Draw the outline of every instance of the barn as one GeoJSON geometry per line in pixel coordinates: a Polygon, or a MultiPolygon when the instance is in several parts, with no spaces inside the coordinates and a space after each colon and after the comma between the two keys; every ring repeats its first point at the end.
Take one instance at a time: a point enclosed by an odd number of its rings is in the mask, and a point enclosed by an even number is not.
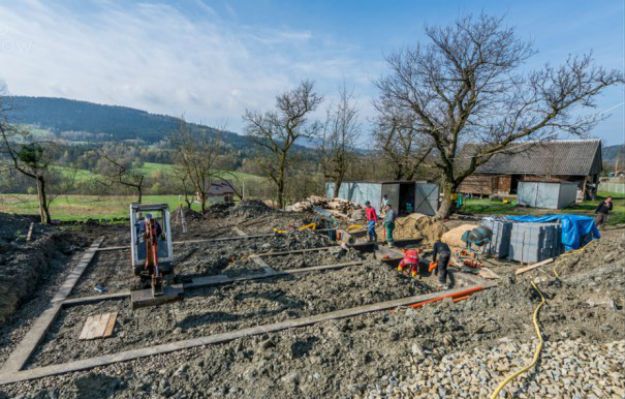
{"type": "Polygon", "coordinates": [[[467,178],[458,188],[459,193],[483,196],[517,194],[519,182],[552,182],[575,183],[579,192],[584,193],[585,198],[590,196],[597,186],[602,168],[601,142],[598,138],[589,140],[563,140],[527,143],[516,147],[513,152],[496,154],[487,162],[477,168],[475,173],[467,178]]]}

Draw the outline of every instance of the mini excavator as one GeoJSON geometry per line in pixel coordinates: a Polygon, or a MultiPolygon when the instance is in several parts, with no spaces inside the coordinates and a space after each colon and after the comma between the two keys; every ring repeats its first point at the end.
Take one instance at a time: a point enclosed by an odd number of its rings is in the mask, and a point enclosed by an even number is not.
{"type": "Polygon", "coordinates": [[[130,204],[131,250],[133,274],[138,278],[138,288],[131,291],[131,303],[133,308],[158,305],[182,299],[183,293],[183,288],[181,284],[173,284],[174,278],[174,261],[169,209],[167,204],[144,205],[140,204],[130,204]]]}

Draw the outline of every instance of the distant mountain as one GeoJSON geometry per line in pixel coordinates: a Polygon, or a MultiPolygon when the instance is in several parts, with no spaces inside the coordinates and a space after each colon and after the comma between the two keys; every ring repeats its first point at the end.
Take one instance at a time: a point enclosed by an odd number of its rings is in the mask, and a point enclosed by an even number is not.
{"type": "Polygon", "coordinates": [[[615,164],[618,159],[620,168],[625,167],[625,144],[620,145],[616,145],[603,147],[602,156],[603,161],[611,165],[615,164]]]}
{"type": "MultiPolygon", "coordinates": [[[[152,114],[145,111],[127,107],[104,105],[62,98],[15,96],[11,96],[2,99],[10,109],[7,115],[11,123],[33,125],[50,131],[69,140],[110,141],[141,140],[147,143],[155,143],[164,139],[176,130],[178,125],[178,118],[164,115],[152,114]]],[[[244,148],[250,145],[250,141],[247,137],[230,132],[217,130],[207,126],[196,124],[190,124],[192,129],[203,130],[220,134],[225,143],[236,149],[244,148]]]]}

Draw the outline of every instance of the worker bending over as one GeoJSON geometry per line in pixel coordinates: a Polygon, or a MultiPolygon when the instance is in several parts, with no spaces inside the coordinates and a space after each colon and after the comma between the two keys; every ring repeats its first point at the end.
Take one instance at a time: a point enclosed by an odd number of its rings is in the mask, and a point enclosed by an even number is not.
{"type": "Polygon", "coordinates": [[[437,263],[437,267],[435,273],[437,273],[439,277],[439,282],[441,286],[447,289],[451,288],[451,284],[447,285],[447,269],[451,256],[451,251],[448,245],[442,242],[439,238],[435,243],[433,249],[433,261],[437,263]]]}
{"type": "Polygon", "coordinates": [[[373,242],[377,241],[377,234],[375,230],[375,227],[378,220],[377,214],[375,210],[371,205],[370,201],[365,201],[365,214],[367,222],[367,229],[369,241],[373,242]]]}
{"type": "Polygon", "coordinates": [[[408,249],[404,251],[404,256],[398,266],[397,270],[403,273],[405,269],[409,267],[409,272],[412,277],[416,277],[418,273],[418,269],[419,257],[418,258],[419,251],[415,249],[408,249]]]}

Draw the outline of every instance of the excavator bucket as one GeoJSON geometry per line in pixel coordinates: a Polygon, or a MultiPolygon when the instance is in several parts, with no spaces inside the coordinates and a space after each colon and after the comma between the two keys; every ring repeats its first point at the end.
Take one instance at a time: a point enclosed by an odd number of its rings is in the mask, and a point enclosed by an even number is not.
{"type": "Polygon", "coordinates": [[[181,284],[172,284],[174,285],[163,286],[160,292],[155,292],[153,288],[149,288],[131,291],[131,303],[132,309],[151,306],[156,306],[180,300],[182,300],[184,292],[183,285],[181,284]]]}

